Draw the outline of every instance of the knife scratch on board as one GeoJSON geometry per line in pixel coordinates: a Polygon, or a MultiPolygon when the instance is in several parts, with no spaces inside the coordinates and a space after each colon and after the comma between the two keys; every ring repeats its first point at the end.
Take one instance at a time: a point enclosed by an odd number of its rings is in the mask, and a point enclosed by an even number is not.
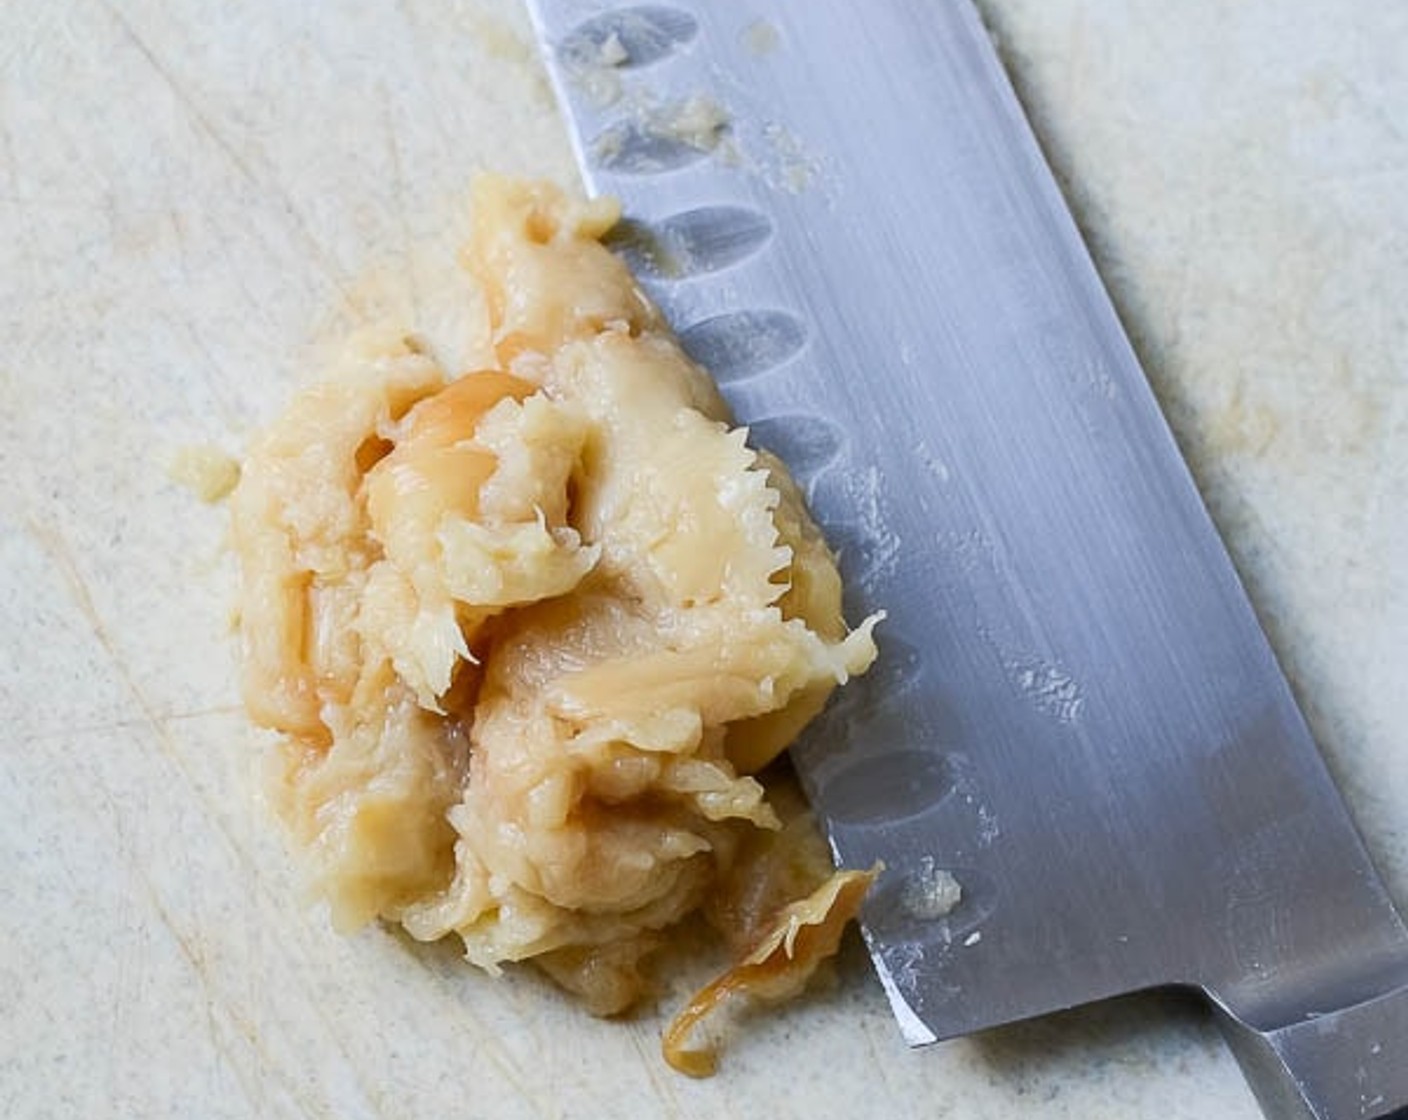
{"type": "MultiPolygon", "coordinates": [[[[449,1014],[470,1034],[471,1052],[487,1059],[512,1090],[544,1120],[557,1120],[561,1110],[553,1108],[533,1091],[530,1078],[501,1041],[500,1035],[480,1020],[465,997],[462,985],[466,979],[462,974],[458,958],[451,972],[435,963],[442,958],[433,944],[417,946],[414,958],[443,997],[449,1014]]],[[[457,958],[459,954],[448,954],[457,958]]]]}
{"type": "MultiPolygon", "coordinates": [[[[89,723],[66,723],[33,731],[26,731],[19,740],[26,744],[35,744],[60,739],[68,739],[105,733],[138,729],[147,726],[151,719],[144,714],[101,720],[89,723]]],[[[169,713],[160,717],[166,725],[178,722],[189,722],[215,716],[234,716],[243,717],[243,707],[238,705],[219,705],[195,710],[169,713]]]]}
{"type": "Polygon", "coordinates": [[[407,183],[398,131],[394,117],[393,101],[386,85],[383,81],[378,87],[383,113],[384,136],[392,174],[391,190],[401,244],[400,249],[403,278],[409,298],[413,323],[424,322],[421,297],[413,248],[414,242],[406,206],[407,183]]]}
{"type": "Polygon", "coordinates": [[[291,232],[307,249],[310,261],[320,270],[340,297],[345,307],[356,316],[366,318],[367,310],[347,283],[331,252],[315,237],[305,217],[285,187],[270,173],[261,174],[256,169],[249,153],[239,147],[217,127],[213,120],[201,108],[192,92],[156,53],[112,0],[103,0],[103,4],[125,37],[169,90],[200,132],[205,134],[239,174],[253,185],[272,196],[278,208],[291,222],[291,232]]]}
{"type": "Polygon", "coordinates": [[[640,1059],[640,1068],[644,1070],[658,1101],[667,1110],[664,1114],[665,1120],[675,1120],[683,1116],[679,1103],[669,1082],[661,1078],[656,1071],[659,1066],[659,1043],[658,1026],[646,1026],[634,1020],[628,1024],[627,1036],[640,1059]]]}
{"type": "Polygon", "coordinates": [[[159,713],[140,685],[97,608],[87,581],[80,570],[66,539],[57,527],[43,525],[31,516],[26,521],[27,532],[49,559],[66,584],[71,599],[109,660],[119,684],[137,710],[137,720],[152,732],[152,741],[180,775],[204,809],[207,820],[221,833],[228,846],[249,874],[254,875],[254,865],[246,849],[229,830],[210,795],[195,778],[180,751],[168,723],[170,716],[159,713]]]}
{"type": "MultiPolygon", "coordinates": [[[[880,1083],[873,1095],[868,1096],[867,1112],[873,1115],[893,1114],[891,1110],[898,1108],[897,1102],[904,1101],[906,1096],[903,1092],[898,1090],[882,1057],[882,1050],[875,1037],[876,1020],[866,1017],[859,1022],[859,1035],[866,1052],[865,1068],[878,1072],[880,1083]]],[[[887,1034],[883,1044],[887,1049],[892,1041],[892,1027],[887,1022],[878,1024],[887,1034]]]]}
{"type": "Polygon", "coordinates": [[[352,1081],[360,1094],[362,1101],[369,1104],[377,1117],[386,1120],[390,1115],[383,1104],[382,1093],[377,1083],[368,1080],[367,1074],[371,1072],[351,1051],[346,1033],[338,1029],[338,1025],[328,1011],[323,1000],[313,992],[305,1002],[313,1011],[324,1026],[327,1036],[341,1056],[352,1081]]]}
{"type": "MultiPolygon", "coordinates": [[[[155,745],[168,762],[174,766],[202,806],[205,820],[224,836],[228,852],[258,881],[249,855],[232,834],[183,759],[168,725],[169,717],[160,715],[141,687],[98,610],[87,581],[78,566],[72,550],[59,529],[41,524],[31,518],[25,527],[66,584],[70,598],[86,622],[90,632],[105,653],[118,682],[141,714],[136,724],[143,725],[152,733],[141,742],[155,745]]],[[[198,939],[184,932],[173,911],[166,906],[144,866],[128,845],[119,842],[116,850],[125,853],[133,882],[140,886],[148,907],[171,937],[202,988],[207,1008],[220,1007],[259,1058],[262,1070],[278,1069],[249,1020],[240,1014],[231,998],[217,989],[198,939]]],[[[114,805],[111,816],[120,834],[122,816],[114,805]]],[[[291,1095],[298,1097],[298,1085],[287,1081],[286,1086],[291,1095]]],[[[336,1040],[341,1039],[324,1016],[329,1035],[336,1040]]],[[[346,1055],[350,1068],[358,1069],[350,1055],[346,1055]]],[[[306,1002],[317,1009],[318,1001],[310,997],[306,1002]]]]}
{"type": "MultiPolygon", "coordinates": [[[[92,805],[96,789],[101,791],[105,813],[102,823],[114,833],[111,851],[116,854],[127,874],[124,881],[132,888],[132,900],[143,917],[143,930],[151,929],[148,915],[164,930],[199,987],[207,1024],[207,1037],[225,1059],[252,1106],[265,1101],[264,1078],[248,1076],[218,1029],[221,1022],[226,1020],[247,1044],[257,1063],[257,1069],[278,1077],[291,1096],[297,1097],[298,1086],[284,1078],[246,1016],[242,1015],[233,994],[216,987],[217,971],[213,970],[199,936],[184,929],[178,912],[172,910],[164,901],[149,868],[128,838],[123,811],[102,781],[79,781],[74,771],[64,767],[53,768],[53,779],[62,784],[73,804],[92,805]]],[[[138,968],[149,959],[144,953],[133,958],[138,968]]],[[[111,996],[120,996],[124,989],[119,985],[106,992],[111,996]]],[[[115,1017],[121,1004],[116,998],[109,1005],[115,1017]]],[[[114,1037],[121,1037],[121,1023],[114,1023],[114,1037]]],[[[125,969],[118,977],[128,978],[125,969]]]]}

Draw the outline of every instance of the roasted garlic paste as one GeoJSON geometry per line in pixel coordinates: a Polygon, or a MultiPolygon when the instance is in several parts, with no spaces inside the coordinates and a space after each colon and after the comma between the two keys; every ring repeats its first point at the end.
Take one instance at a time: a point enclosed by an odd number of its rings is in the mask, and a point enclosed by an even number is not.
{"type": "Polygon", "coordinates": [[[876,655],[869,621],[852,631],[842,617],[838,568],[781,463],[748,447],[706,372],[691,362],[622,263],[600,243],[619,215],[612,201],[575,202],[550,185],[486,178],[476,184],[467,265],[490,307],[497,367],[450,375],[417,343],[395,334],[365,342],[322,382],[304,392],[251,448],[231,502],[241,564],[244,697],[253,720],[280,733],[275,797],[343,930],[384,918],[424,941],[458,935],[470,961],[493,973],[505,962],[531,961],[601,1015],[625,1011],[647,990],[642,962],[669,927],[701,911],[733,948],[737,965],[699,993],[666,1034],[665,1056],[685,1073],[709,1073],[713,1055],[690,1045],[693,1025],[731,991],[778,999],[798,991],[856,911],[870,873],[835,870],[800,802],[763,786],[758,777],[848,677],[865,671],[876,655]]]}

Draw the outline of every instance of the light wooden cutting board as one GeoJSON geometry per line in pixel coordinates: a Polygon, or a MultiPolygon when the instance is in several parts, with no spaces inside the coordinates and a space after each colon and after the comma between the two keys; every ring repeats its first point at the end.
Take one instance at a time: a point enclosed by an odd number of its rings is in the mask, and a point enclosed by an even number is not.
{"type": "MultiPolygon", "coordinates": [[[[209,443],[235,452],[307,374],[315,346],[372,317],[400,317],[467,358],[475,349],[474,316],[449,314],[467,178],[476,167],[573,178],[567,146],[516,3],[348,0],[315,4],[12,0],[0,8],[0,1063],[0,1114],[9,1117],[537,1117],[658,1116],[1255,1117],[1255,1107],[1208,1020],[1193,1004],[1167,997],[1130,1000],[915,1053],[904,1049],[862,953],[851,944],[832,987],[774,1017],[748,1020],[713,1082],[681,1080],[658,1060],[658,1028],[680,993],[628,1024],[594,1022],[528,976],[493,983],[442,948],[416,948],[378,929],[342,939],[303,897],[258,791],[255,744],[236,705],[224,515],[172,483],[166,468],[180,446],[209,443]]],[[[1399,901],[1408,902],[1408,7],[1392,4],[1227,0],[986,0],[987,14],[1262,615],[1399,901]]],[[[740,28],[766,7],[739,3],[740,28]]]]}

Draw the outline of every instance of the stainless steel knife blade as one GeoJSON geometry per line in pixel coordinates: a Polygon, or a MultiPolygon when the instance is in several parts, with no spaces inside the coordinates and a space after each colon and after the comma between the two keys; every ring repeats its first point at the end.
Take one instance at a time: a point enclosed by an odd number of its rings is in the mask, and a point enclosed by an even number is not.
{"type": "Polygon", "coordinates": [[[532,0],[531,7],[590,189],[621,196],[630,218],[618,240],[692,353],[715,373],[739,416],[795,469],[842,560],[857,612],[886,606],[881,662],[813,727],[793,753],[841,863],[888,866],[864,914],[864,935],[906,1038],[920,1044],[1126,992],[1164,985],[1198,986],[1215,1001],[1261,1102],[1270,1115],[1385,1116],[1408,1105],[1408,932],[1376,874],[1321,760],[986,35],[969,2],[780,0],[757,10],[728,3],[609,7],[579,0],[532,0]],[[948,874],[962,893],[949,910],[948,874]]]}

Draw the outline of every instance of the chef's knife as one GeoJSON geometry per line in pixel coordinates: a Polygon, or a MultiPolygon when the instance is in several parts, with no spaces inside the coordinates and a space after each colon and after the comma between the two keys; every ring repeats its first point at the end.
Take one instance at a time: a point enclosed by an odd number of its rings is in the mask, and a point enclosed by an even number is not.
{"type": "Polygon", "coordinates": [[[618,240],[692,353],[712,370],[758,442],[780,452],[803,481],[854,590],[853,613],[885,606],[881,660],[793,751],[841,863],[888,867],[863,915],[863,933],[907,1041],[917,1045],[1121,993],[1170,984],[1201,988],[1213,1000],[1264,1110],[1273,1117],[1386,1117],[1408,1110],[1408,936],[1333,786],[969,0],[809,0],[616,7],[578,0],[533,0],[531,6],[590,189],[620,196],[630,218],[618,240]]]}

